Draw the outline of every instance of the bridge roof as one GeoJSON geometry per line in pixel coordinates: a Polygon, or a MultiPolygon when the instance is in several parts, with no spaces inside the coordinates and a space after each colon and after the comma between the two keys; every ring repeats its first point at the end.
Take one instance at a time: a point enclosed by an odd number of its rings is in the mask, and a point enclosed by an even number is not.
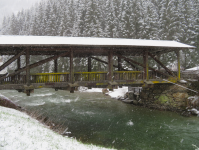
{"type": "Polygon", "coordinates": [[[152,40],[134,39],[112,38],[106,38],[84,37],[71,37],[49,36],[8,36],[2,35],[0,38],[0,54],[3,55],[7,54],[8,55],[13,55],[19,50],[29,47],[31,47],[32,51],[32,55],[53,55],[55,52],[68,50],[72,48],[73,49],[78,51],[87,55],[91,53],[99,55],[106,55],[107,51],[111,49],[115,52],[122,53],[134,55],[141,55],[145,49],[152,53],[156,54],[161,53],[165,53],[176,50],[180,50],[194,48],[196,47],[192,46],[178,42],[174,41],[158,40],[152,40]]]}

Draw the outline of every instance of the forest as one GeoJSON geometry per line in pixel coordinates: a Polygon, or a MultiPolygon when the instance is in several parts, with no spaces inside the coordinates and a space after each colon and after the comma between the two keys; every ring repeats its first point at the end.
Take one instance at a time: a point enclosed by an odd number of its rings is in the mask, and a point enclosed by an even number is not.
{"type": "MultiPolygon", "coordinates": [[[[10,16],[5,16],[2,24],[1,35],[29,35],[46,36],[91,37],[124,38],[160,40],[173,40],[195,46],[196,50],[181,51],[181,64],[183,69],[197,66],[199,63],[198,55],[199,57],[199,0],[46,0],[36,4],[30,9],[26,10],[22,10],[17,14],[13,14],[10,16]]],[[[160,59],[166,66],[171,67],[172,64],[175,64],[176,58],[176,54],[172,52],[170,53],[161,55],[160,59]]],[[[53,62],[49,62],[33,70],[33,72],[53,72],[53,62]]],[[[58,62],[59,66],[59,72],[64,72],[69,70],[68,64],[69,58],[59,58],[58,62]]],[[[86,71],[87,65],[87,60],[84,58],[76,58],[75,61],[76,70],[81,67],[81,71],[86,71]]],[[[92,60],[93,71],[98,70],[105,71],[107,67],[99,62],[92,60]]],[[[31,61],[35,62],[46,57],[47,56],[39,56],[35,57],[31,57],[31,61]]],[[[127,63],[123,62],[123,68],[129,69],[130,67],[127,63]]],[[[150,66],[154,68],[158,66],[151,60],[150,66]]],[[[11,65],[10,70],[16,67],[16,65],[11,65]]],[[[9,57],[5,57],[4,62],[9,57]]],[[[135,58],[137,59],[141,61],[141,58],[135,58]]],[[[115,57],[115,62],[118,60],[115,57]]],[[[106,60],[106,58],[102,58],[101,59],[106,60]]],[[[26,61],[22,61],[23,64],[26,61]]]]}

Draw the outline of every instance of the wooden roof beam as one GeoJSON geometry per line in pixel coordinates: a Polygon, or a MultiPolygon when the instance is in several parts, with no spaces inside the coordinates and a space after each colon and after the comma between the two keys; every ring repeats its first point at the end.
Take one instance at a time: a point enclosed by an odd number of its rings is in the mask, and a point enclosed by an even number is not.
{"type": "Polygon", "coordinates": [[[6,62],[2,65],[0,67],[0,72],[2,70],[9,65],[14,61],[19,58],[19,57],[25,53],[25,50],[22,51],[16,55],[11,58],[6,62]]]}

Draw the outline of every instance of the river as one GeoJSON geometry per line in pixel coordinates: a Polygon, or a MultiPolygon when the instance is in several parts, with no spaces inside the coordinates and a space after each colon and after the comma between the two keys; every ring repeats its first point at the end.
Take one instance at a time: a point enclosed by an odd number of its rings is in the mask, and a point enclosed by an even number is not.
{"type": "Polygon", "coordinates": [[[67,91],[56,91],[52,89],[37,89],[29,98],[23,93],[19,93],[16,91],[0,91],[0,93],[19,105],[29,110],[36,111],[47,116],[56,123],[63,124],[67,130],[67,132],[71,132],[70,136],[82,141],[84,143],[98,145],[105,147],[111,148],[133,150],[131,149],[140,150],[156,150],[165,149],[188,150],[197,149],[193,146],[195,145],[199,147],[199,117],[183,117],[178,114],[173,112],[159,111],[123,103],[122,102],[104,95],[101,93],[76,92],[72,95],[67,91]]]}

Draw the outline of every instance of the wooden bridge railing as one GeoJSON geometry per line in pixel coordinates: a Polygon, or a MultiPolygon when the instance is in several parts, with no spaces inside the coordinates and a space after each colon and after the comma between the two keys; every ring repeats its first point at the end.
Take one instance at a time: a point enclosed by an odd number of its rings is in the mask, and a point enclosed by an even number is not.
{"type": "Polygon", "coordinates": [[[67,72],[63,73],[42,73],[32,74],[31,77],[31,83],[41,83],[56,82],[68,82],[69,80],[69,73],[67,72]]]}
{"type": "Polygon", "coordinates": [[[182,73],[181,76],[181,78],[186,80],[187,79],[198,80],[199,78],[198,74],[194,73],[182,73]]]}
{"type": "MultiPolygon", "coordinates": [[[[69,72],[64,72],[66,73],[43,73],[31,74],[30,79],[32,84],[33,83],[39,83],[58,82],[69,82],[70,76],[69,72]]],[[[108,72],[77,72],[75,73],[74,74],[74,80],[77,81],[107,81],[108,79],[108,72]]],[[[114,71],[113,76],[113,80],[144,80],[144,73],[140,71],[114,71]]],[[[25,84],[26,82],[26,75],[16,75],[14,76],[5,78],[4,80],[0,82],[0,84],[25,84]]],[[[169,77],[158,75],[151,71],[149,71],[149,79],[157,79],[157,75],[158,77],[159,78],[167,78],[169,77]]]]}

